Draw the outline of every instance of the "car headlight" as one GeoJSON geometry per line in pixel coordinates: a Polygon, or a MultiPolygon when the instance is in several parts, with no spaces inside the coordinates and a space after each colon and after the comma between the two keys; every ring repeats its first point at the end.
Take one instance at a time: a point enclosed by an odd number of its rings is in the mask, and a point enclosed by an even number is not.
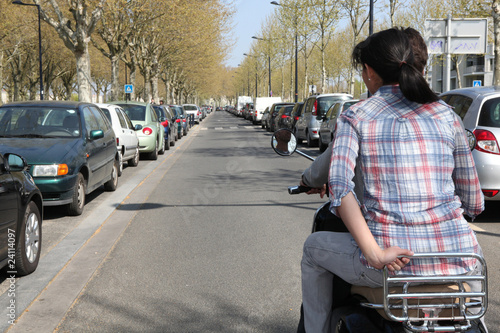
{"type": "Polygon", "coordinates": [[[36,177],[51,177],[64,175],[68,174],[68,166],[65,164],[55,164],[51,165],[35,165],[33,168],[33,176],[36,177]]]}

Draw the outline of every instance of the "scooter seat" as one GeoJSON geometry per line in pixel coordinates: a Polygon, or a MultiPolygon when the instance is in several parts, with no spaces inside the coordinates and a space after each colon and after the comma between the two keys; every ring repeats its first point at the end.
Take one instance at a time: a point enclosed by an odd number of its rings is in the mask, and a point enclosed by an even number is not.
{"type": "MultiPolygon", "coordinates": [[[[456,316],[459,312],[457,309],[460,301],[459,297],[447,298],[417,298],[408,299],[408,316],[416,318],[425,316],[417,309],[412,309],[411,305],[418,305],[420,309],[429,308],[433,306],[426,306],[441,304],[445,306],[439,313],[437,317],[451,317],[456,316]],[[452,305],[457,305],[454,309],[452,305]]],[[[370,305],[371,308],[375,308],[380,315],[385,319],[390,320],[384,310],[384,295],[383,288],[373,288],[353,285],[351,289],[351,294],[360,296],[367,301],[363,306],[370,305]]],[[[434,293],[437,295],[441,293],[460,293],[460,287],[455,283],[449,283],[447,284],[434,284],[416,285],[410,286],[406,292],[414,294],[417,293],[434,293]]],[[[405,293],[402,286],[400,287],[389,287],[389,294],[405,293]]],[[[403,316],[401,309],[394,309],[393,312],[396,316],[403,316]]],[[[398,300],[391,301],[391,305],[397,306],[402,304],[402,300],[398,300]]],[[[470,286],[464,282],[463,284],[466,292],[470,292],[470,286]]],[[[467,298],[465,301],[468,302],[467,298]]]]}

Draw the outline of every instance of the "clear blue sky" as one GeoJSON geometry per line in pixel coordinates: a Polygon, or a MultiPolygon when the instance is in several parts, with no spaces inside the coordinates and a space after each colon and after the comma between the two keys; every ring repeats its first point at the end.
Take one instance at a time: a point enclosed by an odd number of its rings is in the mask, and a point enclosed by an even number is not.
{"type": "Polygon", "coordinates": [[[228,66],[236,67],[243,60],[244,56],[243,54],[248,52],[253,41],[251,37],[257,35],[266,17],[272,13],[276,6],[270,4],[271,0],[236,0],[235,3],[236,12],[234,18],[234,29],[232,34],[236,44],[231,51],[230,57],[226,62],[228,66]]]}

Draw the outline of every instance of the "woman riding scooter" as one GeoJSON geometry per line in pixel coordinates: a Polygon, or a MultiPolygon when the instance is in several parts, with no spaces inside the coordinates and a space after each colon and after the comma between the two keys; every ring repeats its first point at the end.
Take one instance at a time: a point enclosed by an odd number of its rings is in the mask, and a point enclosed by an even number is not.
{"type": "Polygon", "coordinates": [[[481,252],[475,235],[462,215],[463,211],[474,218],[485,208],[475,168],[465,135],[458,118],[450,107],[440,101],[428,86],[419,69],[415,65],[415,58],[407,35],[400,29],[389,29],[372,35],[356,46],[353,52],[353,65],[362,66],[362,77],[369,90],[374,96],[353,106],[339,117],[329,173],[329,189],[332,212],[342,218],[350,233],[331,233],[319,232],[311,234],[305,243],[302,264],[302,281],[305,327],[307,332],[330,332],[330,318],[332,303],[332,282],[335,275],[352,284],[376,287],[381,285],[382,275],[380,269],[385,266],[395,274],[402,274],[423,276],[437,274],[466,274],[477,269],[475,260],[441,261],[435,264],[425,264],[419,260],[397,259],[401,255],[411,256],[413,252],[481,252]],[[364,187],[362,194],[363,204],[360,210],[352,181],[356,164],[359,164],[359,176],[364,187]]]}

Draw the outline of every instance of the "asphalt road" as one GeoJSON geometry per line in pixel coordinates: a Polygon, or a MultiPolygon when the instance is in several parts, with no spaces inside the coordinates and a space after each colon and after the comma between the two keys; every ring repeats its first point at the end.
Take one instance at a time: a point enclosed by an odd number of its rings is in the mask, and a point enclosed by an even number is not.
{"type": "MultiPolygon", "coordinates": [[[[285,187],[297,184],[301,171],[311,162],[297,155],[287,158],[276,155],[270,147],[270,134],[248,122],[224,112],[214,112],[157,161],[141,161],[138,168],[126,168],[116,192],[97,192],[92,195],[81,217],[66,217],[56,209],[47,210],[44,215],[44,247],[39,267],[34,274],[17,280],[15,286],[16,313],[17,323],[9,327],[7,305],[0,308],[0,331],[13,332],[294,332],[298,321],[300,302],[300,263],[302,243],[309,233],[314,212],[322,201],[318,196],[289,196],[285,187]]],[[[487,210],[472,225],[477,232],[489,266],[490,307],[486,317],[490,332],[500,332],[499,257],[496,253],[499,245],[498,207],[489,204],[487,210]]],[[[0,304],[9,304],[8,290],[11,284],[5,272],[0,272],[0,304]]],[[[301,148],[313,155],[318,155],[317,149],[301,148]]]]}

